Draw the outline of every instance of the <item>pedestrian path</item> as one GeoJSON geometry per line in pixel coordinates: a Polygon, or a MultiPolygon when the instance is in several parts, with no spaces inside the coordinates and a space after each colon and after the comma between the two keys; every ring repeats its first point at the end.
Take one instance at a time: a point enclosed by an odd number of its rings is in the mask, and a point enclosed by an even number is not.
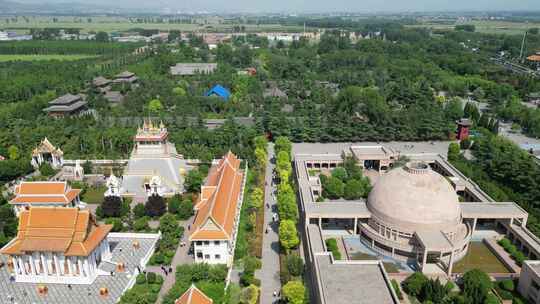
{"type": "MultiPolygon", "coordinates": [[[[177,266],[184,264],[189,264],[193,263],[193,257],[188,255],[189,247],[188,245],[184,246],[180,246],[181,242],[186,242],[189,232],[187,228],[193,222],[193,217],[188,220],[180,224],[184,227],[184,235],[179,244],[176,251],[171,263],[172,273],[169,273],[166,277],[163,270],[158,266],[153,266],[147,267],[147,271],[156,273],[164,277],[164,281],[158,296],[157,304],[162,303],[164,297],[174,285],[175,281],[175,275],[177,266]]],[[[168,273],[170,267],[165,266],[168,273]]]]}
{"type": "Polygon", "coordinates": [[[262,268],[255,273],[261,281],[261,304],[269,304],[278,302],[278,298],[274,296],[274,292],[279,292],[281,288],[280,277],[279,275],[280,271],[279,248],[278,223],[273,223],[273,216],[277,211],[277,203],[273,194],[276,189],[272,179],[273,175],[274,165],[271,160],[274,158],[274,146],[271,142],[268,146],[268,162],[266,170],[265,183],[265,207],[264,217],[265,223],[265,233],[263,237],[262,268]],[[266,231],[269,226],[268,233],[266,231]]]}

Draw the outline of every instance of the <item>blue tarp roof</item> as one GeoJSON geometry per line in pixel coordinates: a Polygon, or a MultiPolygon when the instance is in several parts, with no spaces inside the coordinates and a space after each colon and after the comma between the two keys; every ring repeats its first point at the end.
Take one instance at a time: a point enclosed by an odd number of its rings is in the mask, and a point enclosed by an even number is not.
{"type": "Polygon", "coordinates": [[[206,94],[206,96],[210,96],[215,95],[221,98],[226,101],[228,100],[231,94],[229,90],[224,87],[220,85],[216,85],[210,89],[206,94]]]}

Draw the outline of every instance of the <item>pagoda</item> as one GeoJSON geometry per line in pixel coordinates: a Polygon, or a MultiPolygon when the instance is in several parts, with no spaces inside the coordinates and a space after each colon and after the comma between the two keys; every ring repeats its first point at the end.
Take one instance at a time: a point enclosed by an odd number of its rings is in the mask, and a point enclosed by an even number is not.
{"type": "Polygon", "coordinates": [[[158,194],[161,196],[169,197],[175,194],[183,192],[184,173],[191,168],[184,159],[182,155],[178,154],[174,145],[168,141],[168,132],[163,122],[156,124],[149,119],[144,121],[142,125],[138,129],[134,139],[134,147],[127,166],[124,172],[120,188],[122,196],[134,197],[135,201],[145,201],[147,197],[153,194],[158,194]]]}

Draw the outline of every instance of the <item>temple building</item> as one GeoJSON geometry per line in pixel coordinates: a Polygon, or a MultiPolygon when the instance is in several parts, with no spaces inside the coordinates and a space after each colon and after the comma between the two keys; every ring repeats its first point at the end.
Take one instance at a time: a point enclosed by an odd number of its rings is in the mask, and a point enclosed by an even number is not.
{"type": "Polygon", "coordinates": [[[205,183],[201,188],[199,200],[194,207],[196,214],[189,238],[194,251],[195,262],[200,263],[232,265],[240,215],[240,211],[243,198],[243,191],[245,184],[245,173],[240,168],[240,161],[233,153],[229,152],[221,160],[213,165],[205,183]]]}
{"type": "Polygon", "coordinates": [[[125,83],[132,84],[138,81],[138,77],[133,73],[128,71],[124,71],[124,72],[118,74],[114,76],[114,80],[111,82],[116,83],[125,83]]]}
{"type": "Polygon", "coordinates": [[[53,168],[57,169],[62,167],[63,163],[63,151],[59,148],[55,147],[47,138],[44,138],[38,146],[33,150],[31,163],[34,168],[38,168],[44,163],[49,163],[53,168]]]}
{"type": "Polygon", "coordinates": [[[67,94],[53,100],[49,102],[49,107],[45,108],[43,111],[47,112],[50,116],[57,117],[61,117],[78,114],[86,110],[87,110],[87,102],[83,100],[82,96],[78,95],[67,94]]]}
{"type": "Polygon", "coordinates": [[[26,182],[24,181],[15,187],[15,197],[9,202],[13,207],[16,215],[19,216],[24,211],[30,209],[30,207],[76,207],[83,208],[87,205],[81,201],[80,198],[81,189],[72,189],[66,181],[60,182],[45,181],[35,182],[26,182]]]}
{"type": "Polygon", "coordinates": [[[151,121],[144,121],[143,126],[138,129],[134,139],[135,144],[123,176],[120,188],[123,196],[133,197],[138,201],[146,201],[146,198],[155,192],[159,192],[161,196],[170,197],[177,193],[183,193],[184,173],[190,169],[182,155],[178,154],[174,145],[168,141],[168,131],[162,122],[158,126],[151,121]]]}
{"type": "Polygon", "coordinates": [[[201,291],[193,284],[192,285],[183,295],[175,301],[175,304],[213,304],[213,300],[207,296],[201,291]]]}
{"type": "Polygon", "coordinates": [[[457,127],[457,131],[456,138],[459,140],[463,140],[468,138],[469,136],[469,129],[471,128],[472,124],[472,123],[469,119],[465,118],[464,118],[457,121],[456,120],[457,127]]]}
{"type": "Polygon", "coordinates": [[[78,284],[91,284],[100,275],[109,275],[97,267],[102,261],[111,259],[111,253],[107,237],[113,225],[98,225],[94,218],[89,211],[76,208],[34,207],[23,211],[20,215],[17,236],[1,249],[0,253],[8,256],[8,266],[12,268],[16,282],[78,284]]]}

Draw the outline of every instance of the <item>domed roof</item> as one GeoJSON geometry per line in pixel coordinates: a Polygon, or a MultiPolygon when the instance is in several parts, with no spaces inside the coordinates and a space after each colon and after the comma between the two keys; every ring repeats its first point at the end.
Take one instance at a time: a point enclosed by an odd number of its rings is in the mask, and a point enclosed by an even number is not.
{"type": "Polygon", "coordinates": [[[400,231],[412,233],[417,230],[435,229],[444,230],[454,227],[460,222],[461,212],[458,197],[450,183],[441,175],[431,170],[427,164],[418,162],[409,163],[404,167],[394,169],[379,178],[369,195],[367,205],[374,218],[391,228],[395,228],[400,231]]]}

